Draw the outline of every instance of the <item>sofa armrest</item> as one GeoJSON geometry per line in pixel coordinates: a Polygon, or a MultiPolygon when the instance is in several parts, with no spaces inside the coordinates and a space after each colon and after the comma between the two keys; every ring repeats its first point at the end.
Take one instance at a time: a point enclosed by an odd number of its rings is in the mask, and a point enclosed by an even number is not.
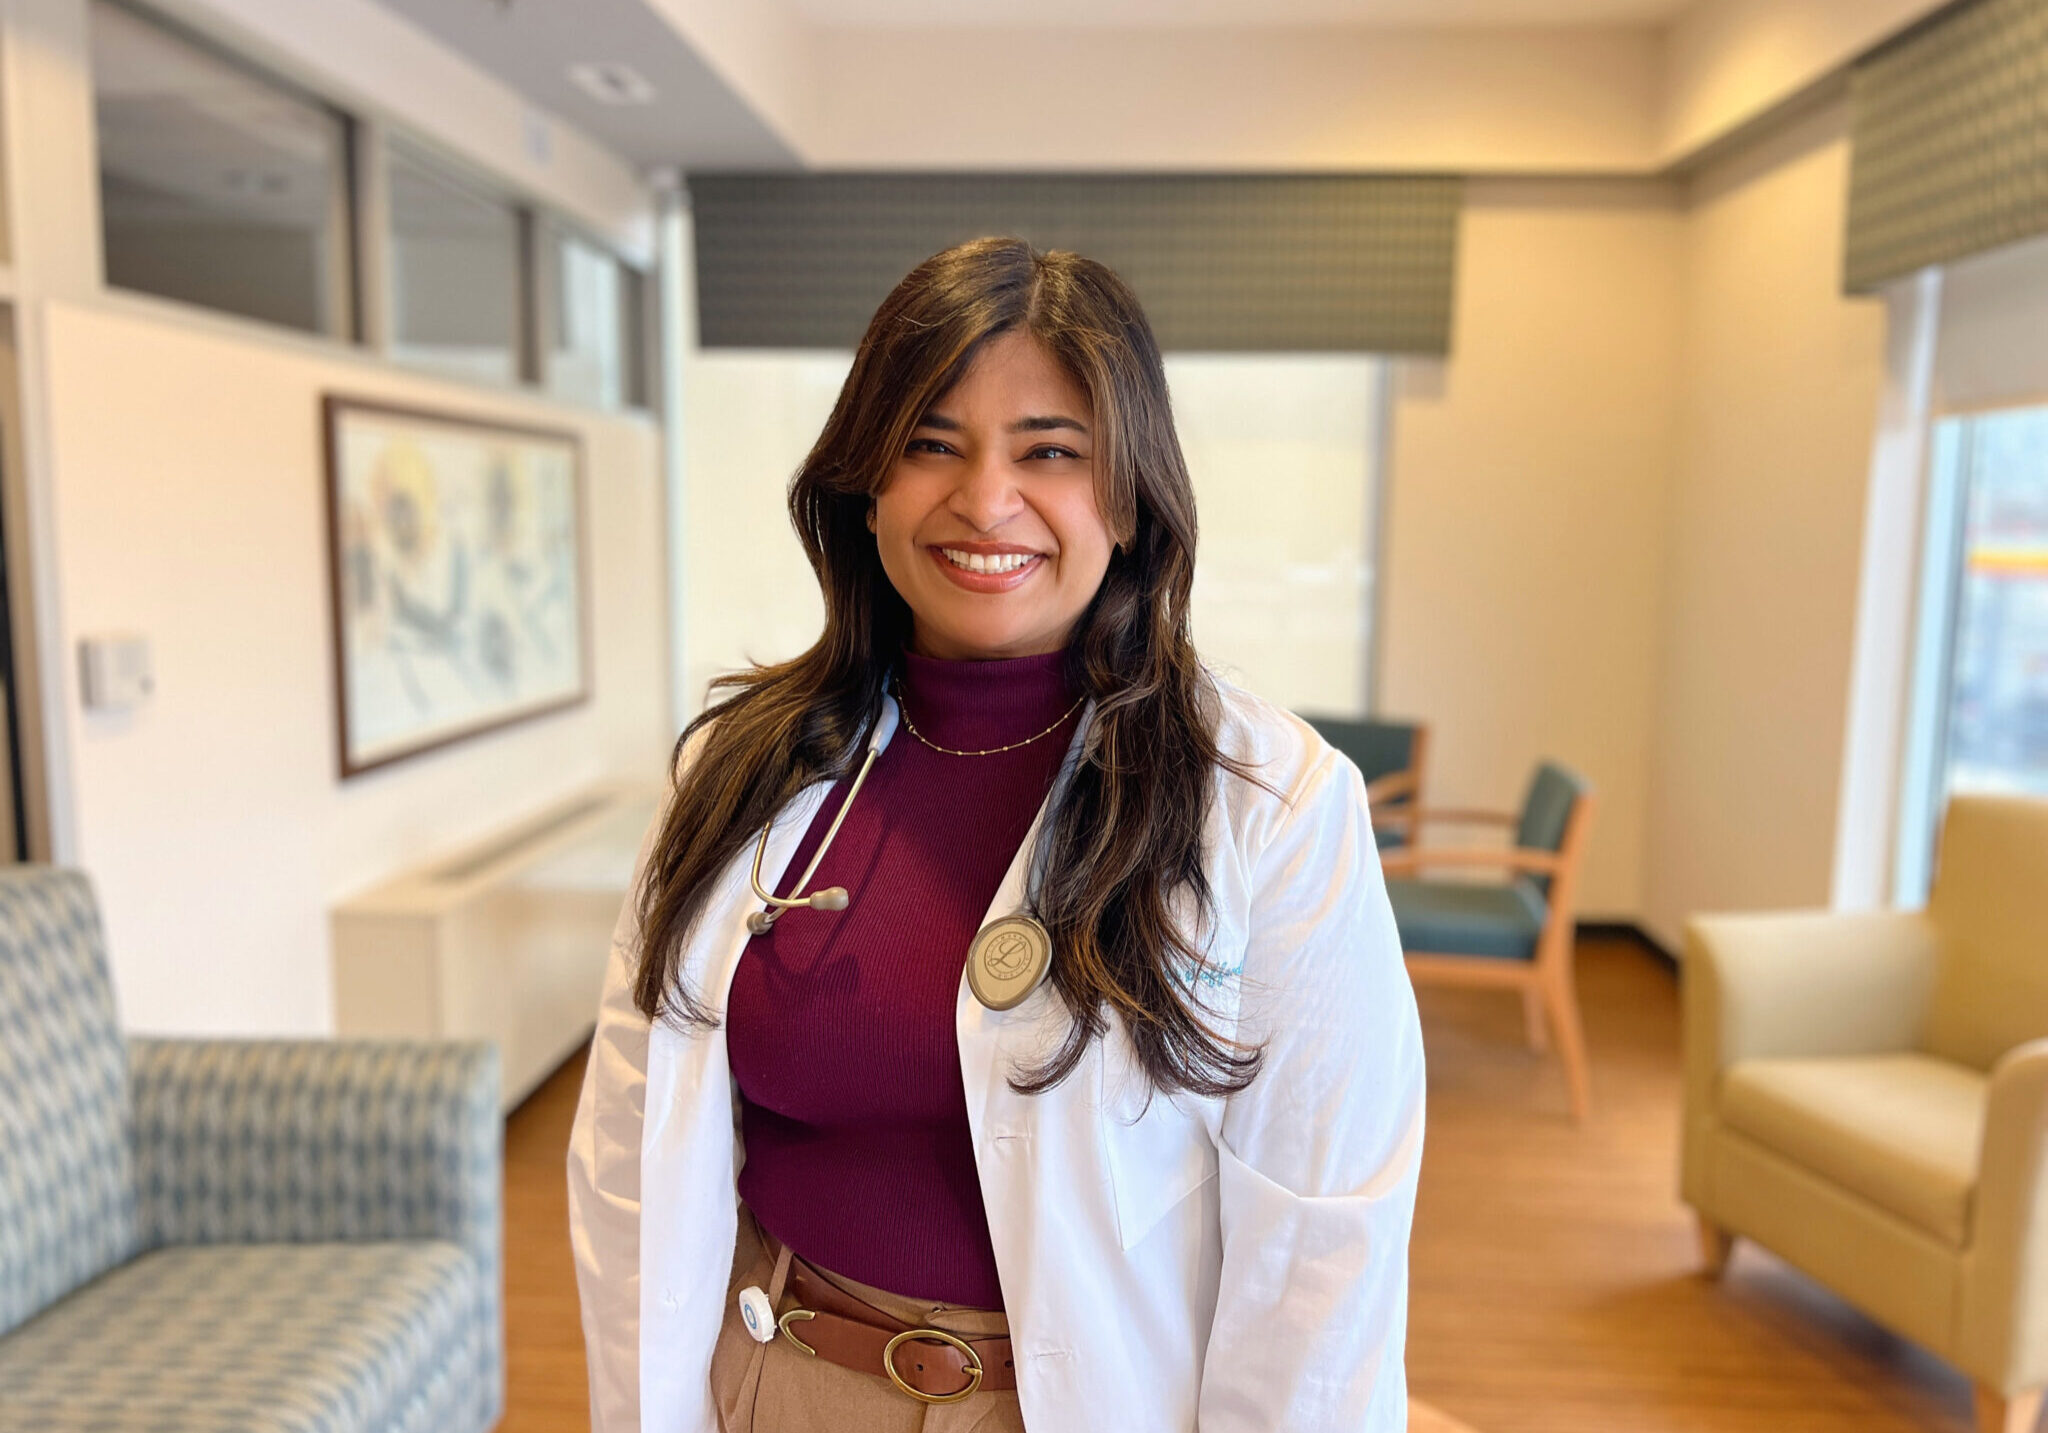
{"type": "Polygon", "coordinates": [[[1911,1049],[1918,1036],[1936,976],[1937,935],[1921,911],[1800,912],[1696,917],[1688,922],[1681,972],[1685,1118],[1681,1179],[1684,1197],[1705,1214],[1714,1211],[1709,1172],[1721,1073],[1733,1064],[1749,1058],[1877,1054],[1911,1049]]]}
{"type": "Polygon", "coordinates": [[[139,1232],[145,1247],[176,1244],[443,1239],[460,1244],[480,1260],[495,1287],[500,1268],[502,1153],[498,1052],[489,1043],[356,1040],[178,1040],[135,1038],[129,1042],[139,1232]]]}
{"type": "Polygon", "coordinates": [[[1959,1310],[1956,1361],[1975,1378],[2007,1392],[2048,1383],[2048,1039],[2037,1039],[2010,1050],[1994,1067],[1989,1082],[1974,1215],[1959,1310]]]}

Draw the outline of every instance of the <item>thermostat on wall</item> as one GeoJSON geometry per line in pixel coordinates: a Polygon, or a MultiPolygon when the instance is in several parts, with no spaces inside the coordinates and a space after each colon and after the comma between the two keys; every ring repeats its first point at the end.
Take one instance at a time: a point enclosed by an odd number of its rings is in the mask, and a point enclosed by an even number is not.
{"type": "Polygon", "coordinates": [[[112,712],[129,710],[141,704],[154,688],[149,640],[138,634],[114,633],[80,639],[81,684],[83,703],[87,710],[112,712]]]}

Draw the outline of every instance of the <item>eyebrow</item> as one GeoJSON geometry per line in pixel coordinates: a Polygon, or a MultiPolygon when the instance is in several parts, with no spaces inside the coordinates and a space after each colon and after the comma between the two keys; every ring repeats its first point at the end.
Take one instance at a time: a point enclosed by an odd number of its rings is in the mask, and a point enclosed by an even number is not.
{"type": "MultiPolygon", "coordinates": [[[[1013,433],[1071,430],[1086,436],[1089,431],[1086,425],[1076,419],[1061,415],[1026,416],[1010,424],[1008,430],[1013,433]]],[[[962,429],[961,423],[956,419],[937,413],[926,413],[916,426],[956,432],[962,429]]]]}

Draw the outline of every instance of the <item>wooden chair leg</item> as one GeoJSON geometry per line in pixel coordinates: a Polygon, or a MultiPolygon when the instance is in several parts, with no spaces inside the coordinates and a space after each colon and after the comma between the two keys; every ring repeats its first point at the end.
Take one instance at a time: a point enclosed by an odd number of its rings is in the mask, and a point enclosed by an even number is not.
{"type": "Polygon", "coordinates": [[[1975,1420],[1978,1433],[2035,1433],[2047,1389],[2035,1389],[2008,1396],[1979,1383],[1975,1389],[1975,1420]]]}
{"type": "Polygon", "coordinates": [[[1531,1050],[1538,1054],[1546,1053],[1549,1047],[1549,1039],[1543,991],[1537,986],[1531,985],[1524,988],[1522,994],[1527,1042],[1531,1050]]]}
{"type": "Polygon", "coordinates": [[[1545,982],[1545,995],[1568,1083],[1574,1120],[1582,1124],[1587,1116],[1589,1101],[1588,1061],[1576,997],[1567,971],[1563,977],[1545,982]]]}
{"type": "Polygon", "coordinates": [[[1703,1272],[1709,1279],[1718,1279],[1723,1275],[1733,1251],[1735,1236],[1732,1232],[1716,1224],[1703,1215],[1696,1214],[1697,1227],[1703,1272]]]}

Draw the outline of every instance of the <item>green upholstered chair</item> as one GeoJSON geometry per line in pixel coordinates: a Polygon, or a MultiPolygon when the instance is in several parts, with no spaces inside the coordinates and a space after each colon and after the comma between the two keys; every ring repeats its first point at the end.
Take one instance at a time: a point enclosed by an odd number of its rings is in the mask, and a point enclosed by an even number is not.
{"type": "MultiPolygon", "coordinates": [[[[1396,813],[1421,804],[1429,730],[1426,723],[1415,721],[1363,720],[1303,715],[1328,742],[1357,765],[1365,779],[1369,805],[1373,813],[1396,813]]],[[[1374,828],[1381,849],[1402,847],[1410,840],[1407,827],[1392,822],[1374,828]]]]}
{"type": "Polygon", "coordinates": [[[1594,801],[1588,782],[1564,766],[1545,761],[1534,772],[1519,813],[1425,808],[1374,816],[1376,824],[1400,825],[1412,839],[1425,824],[1497,826],[1512,833],[1512,846],[1476,848],[1433,847],[1416,843],[1380,854],[1409,972],[1415,982],[1515,990],[1522,995],[1529,1043],[1542,1052],[1553,1029],[1567,1077],[1574,1118],[1584,1119],[1588,1100],[1586,1057],[1573,975],[1573,943],[1578,876],[1594,801]],[[1494,882],[1431,878],[1425,871],[1453,869],[1499,869],[1507,879],[1494,882]]]}

